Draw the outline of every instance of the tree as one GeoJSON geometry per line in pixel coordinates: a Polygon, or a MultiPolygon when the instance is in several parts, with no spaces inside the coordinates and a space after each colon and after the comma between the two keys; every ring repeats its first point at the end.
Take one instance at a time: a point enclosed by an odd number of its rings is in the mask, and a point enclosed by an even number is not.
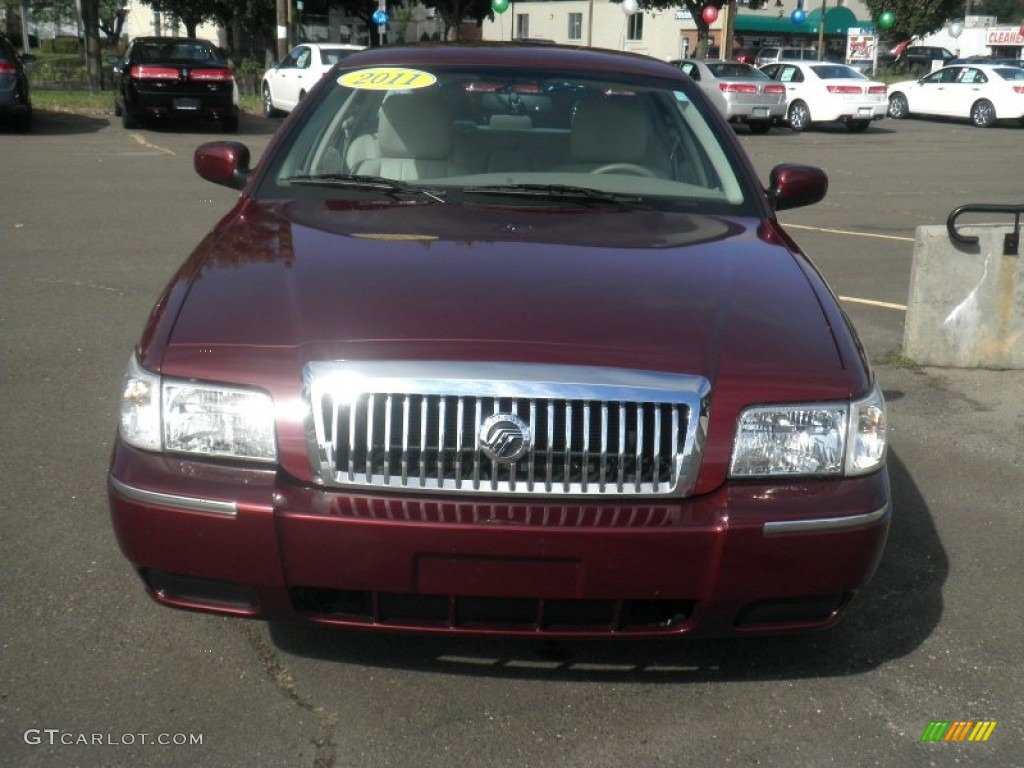
{"type": "Polygon", "coordinates": [[[86,71],[90,92],[94,94],[99,93],[102,89],[102,70],[101,49],[99,37],[99,19],[100,15],[99,6],[100,0],[81,0],[81,15],[84,34],[86,71]]]}
{"type": "Polygon", "coordinates": [[[1009,24],[1024,23],[1024,0],[981,0],[973,6],[973,12],[980,15],[996,16],[999,22],[1009,24]]]}
{"type": "MultiPolygon", "coordinates": [[[[30,18],[36,23],[57,23],[63,26],[76,27],[78,20],[78,14],[76,0],[30,0],[27,4],[30,18]]],[[[98,29],[111,41],[118,39],[121,34],[125,18],[124,0],[100,0],[98,7],[98,29]]]]}
{"type": "Polygon", "coordinates": [[[864,0],[876,24],[881,14],[887,11],[893,14],[895,19],[894,24],[889,33],[890,39],[901,40],[916,36],[922,36],[940,29],[949,18],[963,18],[964,0],[864,0]]]}
{"type": "Polygon", "coordinates": [[[218,19],[218,7],[219,3],[208,0],[141,0],[155,11],[172,16],[179,20],[186,27],[186,36],[195,38],[197,27],[204,23],[218,19]]]}
{"type": "Polygon", "coordinates": [[[460,29],[463,19],[471,19],[479,26],[485,18],[493,18],[494,13],[491,6],[491,0],[434,0],[434,7],[441,21],[442,31],[442,39],[449,40],[458,40],[460,36],[460,29]]]}

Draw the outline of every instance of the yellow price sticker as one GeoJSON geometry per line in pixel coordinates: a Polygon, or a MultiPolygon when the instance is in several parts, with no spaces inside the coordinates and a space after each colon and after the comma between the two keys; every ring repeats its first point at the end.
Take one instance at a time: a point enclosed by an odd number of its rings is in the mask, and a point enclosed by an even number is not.
{"type": "Polygon", "coordinates": [[[372,90],[383,90],[414,89],[427,87],[436,83],[437,79],[435,75],[420,70],[392,67],[375,67],[350,72],[338,78],[338,83],[343,86],[355,89],[372,90]]]}

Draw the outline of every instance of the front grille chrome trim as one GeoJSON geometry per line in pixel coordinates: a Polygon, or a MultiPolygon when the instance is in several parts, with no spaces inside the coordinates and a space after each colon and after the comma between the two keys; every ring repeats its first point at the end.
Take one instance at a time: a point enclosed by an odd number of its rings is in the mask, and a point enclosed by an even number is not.
{"type": "Polygon", "coordinates": [[[328,487],[399,490],[412,492],[517,496],[599,497],[613,494],[636,497],[683,497],[692,493],[700,467],[707,427],[711,384],[701,376],[623,369],[534,364],[395,361],[327,361],[309,363],[302,372],[307,410],[306,436],[314,481],[328,487]],[[482,450],[480,429],[484,421],[503,412],[529,421],[528,450],[514,460],[496,461],[482,450]]]}

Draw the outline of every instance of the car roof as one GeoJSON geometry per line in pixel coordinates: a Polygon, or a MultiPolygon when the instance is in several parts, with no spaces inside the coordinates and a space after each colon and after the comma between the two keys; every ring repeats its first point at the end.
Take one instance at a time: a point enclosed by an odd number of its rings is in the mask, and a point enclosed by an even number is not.
{"type": "Polygon", "coordinates": [[[364,50],[367,46],[345,43],[308,42],[298,44],[301,45],[306,45],[312,47],[317,47],[323,49],[346,50],[364,50]]]}
{"type": "Polygon", "coordinates": [[[612,71],[623,74],[689,80],[680,70],[666,62],[643,54],[555,44],[539,44],[485,41],[481,42],[428,42],[405,45],[369,48],[355,52],[345,60],[345,66],[396,65],[473,65],[520,66],[529,68],[558,70],[563,68],[590,71],[612,71]]]}
{"type": "Polygon", "coordinates": [[[196,43],[214,45],[212,41],[202,38],[176,37],[154,36],[142,36],[131,39],[131,42],[156,43],[163,44],[174,43],[196,43]]]}

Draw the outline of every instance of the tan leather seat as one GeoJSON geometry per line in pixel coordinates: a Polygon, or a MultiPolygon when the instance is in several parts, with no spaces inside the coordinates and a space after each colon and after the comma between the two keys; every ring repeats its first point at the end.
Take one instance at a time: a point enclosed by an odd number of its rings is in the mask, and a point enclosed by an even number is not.
{"type": "MultiPolygon", "coordinates": [[[[572,124],[570,139],[570,162],[555,169],[564,172],[588,172],[607,165],[620,163],[647,166],[651,141],[649,124],[643,106],[626,99],[603,99],[581,102],[578,106],[572,124]]],[[[652,168],[656,173],[663,169],[652,168]]]]}
{"type": "Polygon", "coordinates": [[[377,135],[379,156],[365,159],[354,168],[354,172],[361,175],[379,176],[399,180],[414,180],[428,178],[440,178],[464,173],[462,166],[452,161],[452,114],[441,97],[428,91],[415,91],[411,93],[390,93],[382,104],[377,135]]]}

